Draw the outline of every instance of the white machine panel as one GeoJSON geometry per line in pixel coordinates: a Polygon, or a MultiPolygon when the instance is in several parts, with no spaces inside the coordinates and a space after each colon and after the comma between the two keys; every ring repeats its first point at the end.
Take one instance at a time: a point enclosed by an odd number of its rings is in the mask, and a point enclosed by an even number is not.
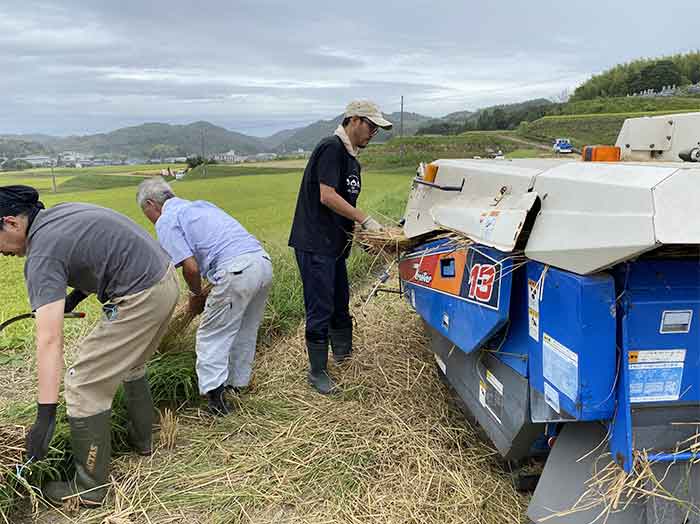
{"type": "Polygon", "coordinates": [[[700,167],[695,169],[680,169],[670,177],[656,186],[653,191],[654,206],[656,210],[655,223],[656,240],[664,244],[700,244],[700,218],[698,209],[700,194],[700,167]]]}
{"type": "Polygon", "coordinates": [[[434,183],[439,186],[463,187],[461,192],[443,190],[415,183],[409,197],[405,217],[404,233],[410,238],[440,229],[450,229],[464,234],[472,239],[495,247],[513,245],[525,216],[535,198],[525,196],[531,189],[536,175],[555,164],[547,161],[523,162],[518,164],[501,160],[440,160],[433,163],[439,166],[434,183]],[[503,209],[502,213],[488,215],[491,211],[503,209]],[[484,230],[486,220],[490,226],[484,230]]]}
{"type": "Polygon", "coordinates": [[[700,112],[692,113],[663,115],[650,117],[642,117],[626,119],[619,134],[615,145],[621,148],[621,160],[631,160],[676,162],[680,160],[678,153],[700,145],[700,112]]]}
{"type": "Polygon", "coordinates": [[[535,191],[542,197],[542,209],[536,220],[526,248],[526,256],[535,260],[581,274],[591,273],[654,248],[656,244],[654,225],[655,210],[651,189],[674,173],[677,168],[639,165],[588,163],[580,162],[563,165],[538,176],[535,182],[535,191]]]}

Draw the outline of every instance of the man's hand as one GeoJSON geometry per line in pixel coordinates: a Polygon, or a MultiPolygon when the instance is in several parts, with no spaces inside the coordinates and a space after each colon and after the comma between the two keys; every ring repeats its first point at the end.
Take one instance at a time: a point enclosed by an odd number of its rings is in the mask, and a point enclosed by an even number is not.
{"type": "Polygon", "coordinates": [[[57,404],[39,404],[37,406],[37,413],[36,420],[26,437],[26,449],[28,458],[34,460],[42,460],[48,453],[50,443],[55,429],[56,419],[56,410],[57,404]]]}
{"type": "Polygon", "coordinates": [[[74,289],[71,293],[66,296],[65,300],[64,313],[69,313],[73,311],[81,301],[82,302],[88,295],[77,289],[74,289]]]}
{"type": "Polygon", "coordinates": [[[206,300],[206,296],[202,295],[198,295],[190,294],[188,302],[188,309],[191,315],[196,316],[202,313],[204,309],[206,300]]]}
{"type": "Polygon", "coordinates": [[[367,231],[373,232],[382,231],[383,229],[382,225],[369,215],[360,225],[361,225],[362,230],[367,231]]]}

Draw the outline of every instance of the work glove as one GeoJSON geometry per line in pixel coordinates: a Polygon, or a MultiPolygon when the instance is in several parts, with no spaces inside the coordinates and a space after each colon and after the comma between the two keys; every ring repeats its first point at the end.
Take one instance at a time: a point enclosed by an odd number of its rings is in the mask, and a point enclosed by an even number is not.
{"type": "Polygon", "coordinates": [[[47,455],[52,437],[55,429],[57,404],[45,404],[37,403],[37,415],[35,421],[26,437],[26,447],[27,457],[32,460],[42,460],[47,455]]]}
{"type": "Polygon", "coordinates": [[[362,230],[374,232],[378,231],[382,231],[383,229],[382,225],[369,215],[360,225],[362,230]]]}
{"type": "Polygon", "coordinates": [[[77,289],[74,289],[71,293],[66,296],[65,300],[64,313],[69,313],[73,311],[81,301],[82,302],[88,295],[77,289]]]}

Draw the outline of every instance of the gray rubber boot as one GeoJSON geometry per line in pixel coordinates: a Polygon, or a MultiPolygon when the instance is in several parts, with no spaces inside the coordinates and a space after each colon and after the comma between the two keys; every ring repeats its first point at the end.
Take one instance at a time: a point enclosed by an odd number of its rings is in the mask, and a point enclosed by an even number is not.
{"type": "Polygon", "coordinates": [[[68,481],[54,481],[47,483],[43,490],[44,497],[53,504],[60,505],[68,498],[79,496],[79,501],[82,506],[89,507],[96,507],[101,505],[108,490],[107,480],[111,455],[111,409],[95,415],[82,418],[74,418],[68,417],[70,427],[72,448],[74,457],[75,471],[73,479],[68,481]]]}
{"type": "Polygon", "coordinates": [[[307,341],[306,343],[310,366],[307,377],[309,384],[322,394],[329,394],[337,390],[336,384],[328,374],[327,370],[328,354],[328,348],[327,343],[320,343],[307,341]]]}
{"type": "Polygon", "coordinates": [[[352,339],[353,329],[351,324],[349,327],[335,329],[330,327],[329,334],[334,360],[340,364],[348,360],[351,356],[353,348],[352,343],[352,339]]]}
{"type": "Polygon", "coordinates": [[[126,406],[129,419],[127,426],[128,434],[128,440],[133,449],[140,455],[144,456],[148,456],[152,454],[152,431],[155,417],[152,397],[149,384],[145,376],[134,381],[124,382],[123,386],[125,394],[126,406]]]}

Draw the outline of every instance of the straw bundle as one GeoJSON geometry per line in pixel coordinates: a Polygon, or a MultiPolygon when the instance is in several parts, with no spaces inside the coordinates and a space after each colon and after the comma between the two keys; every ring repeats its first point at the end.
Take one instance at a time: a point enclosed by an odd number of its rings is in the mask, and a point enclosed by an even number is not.
{"type": "Polygon", "coordinates": [[[386,227],[380,231],[367,231],[357,227],[354,233],[354,242],[372,253],[384,252],[397,254],[409,248],[414,242],[405,236],[401,227],[386,227]]]}
{"type": "Polygon", "coordinates": [[[178,427],[178,418],[171,409],[165,408],[164,412],[160,414],[160,430],[159,441],[162,448],[170,450],[174,449],[176,444],[178,427]]]}
{"type": "MultiPolygon", "coordinates": [[[[184,299],[179,302],[172,315],[166,332],[159,346],[158,352],[163,353],[175,351],[181,346],[177,342],[187,333],[187,329],[196,316],[191,313],[188,306],[188,300],[184,299]]],[[[206,297],[210,292],[213,286],[209,282],[202,286],[202,294],[206,297]]]]}

